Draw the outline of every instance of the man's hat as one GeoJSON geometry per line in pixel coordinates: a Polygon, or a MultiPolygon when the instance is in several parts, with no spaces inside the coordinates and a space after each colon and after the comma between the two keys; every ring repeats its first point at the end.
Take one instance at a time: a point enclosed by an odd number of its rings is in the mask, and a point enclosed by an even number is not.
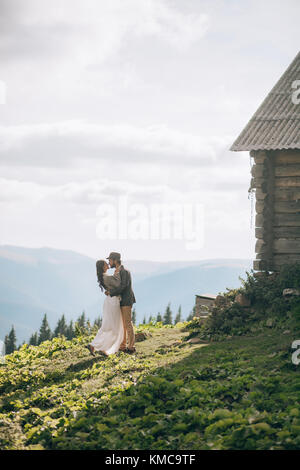
{"type": "Polygon", "coordinates": [[[110,256],[105,259],[111,259],[115,260],[120,261],[121,257],[120,253],[114,252],[112,252],[108,255],[110,256]]]}

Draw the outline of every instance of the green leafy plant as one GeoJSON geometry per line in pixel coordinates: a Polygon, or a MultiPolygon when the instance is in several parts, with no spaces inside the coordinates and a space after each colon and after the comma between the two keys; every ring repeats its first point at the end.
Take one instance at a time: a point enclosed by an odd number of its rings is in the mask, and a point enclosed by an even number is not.
{"type": "Polygon", "coordinates": [[[206,319],[194,319],[189,323],[187,327],[190,331],[188,339],[194,336],[198,336],[203,339],[222,340],[229,336],[237,336],[251,333],[256,334],[266,328],[278,328],[282,330],[290,328],[296,331],[300,324],[295,321],[300,305],[300,296],[296,296],[289,298],[283,297],[283,290],[287,288],[300,289],[300,267],[298,263],[297,265],[283,266],[279,272],[273,273],[268,272],[255,274],[252,269],[251,273],[246,271],[246,279],[241,279],[242,286],[238,289],[227,289],[227,292],[223,293],[223,304],[211,308],[211,315],[206,319]],[[242,294],[250,300],[250,306],[241,306],[236,300],[237,294],[242,294]]]}

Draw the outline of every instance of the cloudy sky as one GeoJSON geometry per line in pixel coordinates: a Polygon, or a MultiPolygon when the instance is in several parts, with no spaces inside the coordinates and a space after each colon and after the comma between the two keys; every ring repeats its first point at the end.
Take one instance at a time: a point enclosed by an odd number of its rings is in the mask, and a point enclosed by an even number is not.
{"type": "MultiPolygon", "coordinates": [[[[251,226],[251,205],[248,195],[250,176],[250,158],[248,153],[229,152],[228,148],[299,50],[299,0],[123,0],[0,0],[0,210],[1,222],[0,243],[34,247],[47,246],[78,251],[95,258],[102,257],[111,250],[121,251],[124,259],[177,260],[240,257],[254,257],[254,230],[251,226]],[[119,220],[145,228],[157,222],[151,215],[151,206],[162,204],[167,208],[174,204],[202,207],[202,229],[203,245],[191,248],[185,239],[140,237],[138,228],[120,239],[119,220]],[[104,209],[112,208],[117,237],[105,236],[99,228],[104,222],[104,209]],[[127,199],[128,213],[121,212],[120,203],[127,199]]],[[[196,212],[190,221],[195,222],[196,212]]]]}

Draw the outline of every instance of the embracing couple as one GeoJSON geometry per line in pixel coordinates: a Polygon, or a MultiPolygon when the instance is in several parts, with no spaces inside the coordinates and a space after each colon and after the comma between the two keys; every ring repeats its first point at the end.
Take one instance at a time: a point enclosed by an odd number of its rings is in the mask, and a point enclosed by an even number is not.
{"type": "Polygon", "coordinates": [[[106,295],[103,306],[102,323],[93,341],[87,346],[91,354],[95,356],[95,350],[107,356],[120,351],[131,353],[136,352],[135,345],[135,336],[132,322],[131,313],[132,306],[136,301],[132,288],[131,275],[129,271],[125,269],[121,262],[121,254],[113,251],[108,258],[108,263],[104,260],[97,260],[96,267],[98,282],[101,289],[106,295]],[[113,275],[107,274],[108,268],[116,268],[113,275]],[[128,348],[126,348],[126,333],[128,336],[128,348]]]}

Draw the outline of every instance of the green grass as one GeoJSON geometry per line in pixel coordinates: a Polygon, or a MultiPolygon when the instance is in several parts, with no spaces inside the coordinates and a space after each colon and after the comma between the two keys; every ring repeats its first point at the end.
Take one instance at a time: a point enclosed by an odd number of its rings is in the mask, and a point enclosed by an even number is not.
{"type": "Polygon", "coordinates": [[[122,353],[105,358],[100,356],[92,358],[84,346],[90,339],[83,336],[70,341],[58,337],[37,347],[24,346],[7,358],[6,365],[0,368],[0,449],[168,449],[172,450],[217,449],[300,449],[299,368],[291,363],[291,342],[296,338],[293,332],[288,333],[270,328],[256,334],[232,338],[217,342],[192,344],[185,341],[190,331],[183,331],[183,323],[175,327],[167,327],[146,325],[145,329],[152,334],[144,341],[136,344],[138,354],[130,355],[122,353]]]}

